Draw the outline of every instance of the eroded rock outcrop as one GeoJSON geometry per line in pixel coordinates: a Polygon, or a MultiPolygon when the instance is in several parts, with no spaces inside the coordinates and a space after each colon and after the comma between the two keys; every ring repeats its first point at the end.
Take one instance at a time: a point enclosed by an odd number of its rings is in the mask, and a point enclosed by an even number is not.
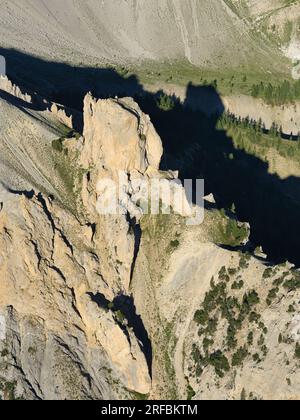
{"type": "Polygon", "coordinates": [[[111,172],[116,171],[123,171],[130,173],[136,171],[144,174],[152,168],[158,170],[163,151],[161,141],[152,124],[149,116],[143,114],[136,102],[132,98],[101,100],[96,100],[89,94],[85,97],[84,104],[84,131],[85,145],[82,155],[82,162],[84,166],[95,166],[111,172]]]}
{"type": "Polygon", "coordinates": [[[0,345],[5,365],[10,366],[7,372],[1,372],[1,376],[5,376],[5,383],[17,380],[18,387],[16,391],[20,395],[31,398],[106,398],[115,396],[113,389],[107,384],[109,371],[111,380],[117,380],[124,389],[147,394],[150,389],[150,378],[147,364],[139,343],[133,333],[121,322],[117,322],[113,312],[107,308],[102,308],[92,301],[89,292],[103,292],[109,287],[103,279],[105,272],[101,273],[101,255],[96,255],[88,248],[93,246],[85,233],[86,229],[78,224],[74,218],[40,195],[29,198],[2,191],[1,197],[2,207],[0,215],[0,252],[1,294],[0,303],[2,324],[0,345]],[[15,359],[15,364],[11,364],[11,359],[15,359]]]}
{"type": "MultiPolygon", "coordinates": [[[[110,257],[114,262],[118,261],[116,276],[124,291],[128,293],[139,240],[138,222],[144,213],[143,205],[146,206],[149,197],[151,180],[160,180],[165,186],[171,190],[171,196],[178,192],[184,204],[180,210],[189,213],[191,209],[181,185],[176,179],[178,174],[172,172],[164,173],[159,170],[160,163],[163,152],[162,143],[150,120],[149,116],[143,113],[136,102],[130,98],[102,100],[96,100],[89,93],[84,99],[84,141],[81,151],[80,162],[86,172],[83,182],[82,195],[82,200],[91,220],[101,220],[101,232],[99,236],[104,235],[106,244],[108,245],[110,257]],[[109,215],[105,215],[103,209],[108,204],[109,215]]],[[[165,201],[163,189],[157,192],[157,201],[165,201]]]]}
{"type": "Polygon", "coordinates": [[[62,106],[55,103],[49,103],[48,106],[52,114],[57,117],[58,120],[63,124],[71,129],[75,128],[74,127],[73,120],[73,114],[67,115],[67,110],[62,106]]]}
{"type": "MultiPolygon", "coordinates": [[[[63,199],[49,198],[42,193],[9,191],[6,187],[1,189],[0,236],[1,263],[0,270],[3,280],[1,284],[0,310],[2,330],[1,349],[4,355],[4,362],[11,367],[7,372],[1,372],[5,386],[16,382],[16,395],[31,398],[99,398],[122,397],[133,391],[145,395],[151,393],[151,344],[147,339],[147,332],[141,333],[144,321],[136,314],[124,314],[118,300],[131,294],[131,281],[139,251],[140,233],[139,223],[144,213],[135,196],[140,194],[141,184],[136,181],[162,180],[175,191],[179,189],[185,198],[183,187],[175,182],[178,174],[170,172],[164,173],[159,170],[162,153],[162,143],[150,120],[131,98],[98,101],[87,95],[84,105],[84,138],[67,140],[61,144],[62,151],[52,151],[56,160],[61,152],[65,157],[64,163],[71,162],[79,168],[81,175],[73,179],[74,187],[81,193],[77,196],[77,210],[74,214],[65,208],[63,199]],[[116,182],[121,191],[116,200],[117,213],[101,214],[98,206],[104,194],[99,185],[105,179],[116,182]],[[11,359],[15,359],[17,368],[12,367],[11,359]]],[[[165,199],[159,191],[158,199],[165,199]]]]}
{"type": "Polygon", "coordinates": [[[22,90],[18,86],[14,84],[9,80],[7,76],[0,76],[0,90],[2,90],[7,93],[30,104],[32,103],[32,97],[27,93],[22,92],[22,90]]]}
{"type": "MultiPolygon", "coordinates": [[[[0,197],[0,272],[1,276],[0,319],[1,330],[0,343],[4,364],[9,368],[0,372],[4,393],[12,388],[16,396],[41,399],[78,398],[109,398],[125,396],[132,392],[148,395],[151,390],[151,359],[146,350],[152,343],[145,343],[134,325],[136,316],[140,330],[142,321],[137,315],[124,315],[117,302],[119,297],[131,295],[130,285],[139,248],[140,234],[139,222],[144,213],[135,196],[141,193],[140,181],[162,180],[171,184],[177,177],[176,173],[163,173],[158,169],[163,151],[161,141],[149,118],[132,99],[96,100],[87,94],[84,104],[84,136],[61,143],[61,149],[50,150],[54,160],[61,159],[59,152],[66,156],[62,162],[70,165],[70,172],[75,166],[81,169],[74,173],[73,188],[81,191],[73,205],[74,214],[68,210],[63,197],[49,197],[37,192],[13,191],[1,186],[0,197]],[[116,182],[121,192],[117,197],[117,213],[101,214],[98,207],[103,195],[99,183],[106,179],[116,182]]],[[[54,104],[51,108],[51,114],[66,125],[71,125],[71,120],[65,120],[65,110],[54,104]]],[[[174,182],[173,190],[180,189],[184,195],[183,188],[174,182]]]]}
{"type": "Polygon", "coordinates": [[[151,388],[150,367],[144,353],[144,344],[136,336],[123,313],[112,303],[118,295],[129,294],[129,285],[137,247],[133,218],[129,214],[102,216],[96,210],[97,193],[93,189],[99,179],[106,174],[103,166],[107,166],[110,175],[116,174],[119,169],[143,174],[150,168],[157,171],[162,151],[161,143],[148,118],[141,114],[134,115],[128,110],[124,110],[124,120],[119,119],[117,126],[113,126],[114,116],[113,105],[122,107],[114,102],[108,102],[104,111],[107,115],[106,124],[112,123],[110,140],[115,139],[115,144],[101,148],[102,121],[101,114],[93,122],[86,117],[84,142],[80,141],[76,149],[82,164],[91,168],[90,175],[86,174],[82,187],[82,221],[75,217],[59,203],[40,194],[14,193],[2,188],[1,193],[0,231],[1,285],[0,309],[1,313],[1,348],[5,364],[11,368],[1,373],[4,389],[8,389],[17,381],[14,390],[18,396],[29,398],[111,398],[133,392],[148,394],[151,388]],[[145,122],[145,129],[149,137],[149,144],[144,138],[141,126],[134,124],[139,120],[145,122]],[[140,147],[132,161],[130,156],[137,140],[140,147]],[[113,166],[113,155],[117,164],[113,166]],[[120,155],[120,145],[124,148],[120,155]]]}

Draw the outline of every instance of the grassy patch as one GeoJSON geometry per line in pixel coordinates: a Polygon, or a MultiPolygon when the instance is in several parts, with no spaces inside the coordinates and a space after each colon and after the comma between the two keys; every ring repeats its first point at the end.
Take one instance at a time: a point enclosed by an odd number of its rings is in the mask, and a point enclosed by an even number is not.
{"type": "Polygon", "coordinates": [[[63,152],[63,143],[64,139],[60,138],[58,139],[56,139],[52,141],[52,146],[53,150],[54,150],[60,153],[63,152]]]}
{"type": "Polygon", "coordinates": [[[3,394],[5,400],[16,400],[16,395],[15,395],[17,383],[16,381],[12,381],[12,382],[6,380],[2,378],[0,378],[0,390],[3,394]]]}
{"type": "Polygon", "coordinates": [[[164,335],[166,340],[166,344],[164,352],[164,359],[166,372],[169,380],[169,388],[170,398],[175,400],[178,398],[176,380],[176,376],[175,369],[173,363],[173,358],[174,352],[177,342],[177,338],[174,333],[174,323],[167,323],[164,331],[164,335]]]}
{"type": "Polygon", "coordinates": [[[57,175],[59,183],[56,187],[60,194],[62,203],[64,206],[74,214],[78,215],[80,211],[81,201],[81,189],[83,177],[85,170],[80,167],[75,156],[71,156],[68,152],[68,148],[64,146],[65,139],[59,139],[52,142],[52,155],[53,165],[57,175]]]}
{"type": "Polygon", "coordinates": [[[214,229],[214,241],[219,244],[235,247],[236,246],[240,246],[247,238],[249,233],[246,225],[240,223],[236,220],[227,217],[224,210],[222,210],[217,217],[216,226],[214,229]]]}
{"type": "Polygon", "coordinates": [[[187,387],[187,400],[190,401],[195,397],[196,393],[190,384],[187,387]]]}
{"type": "Polygon", "coordinates": [[[295,353],[295,357],[298,359],[300,359],[300,344],[298,343],[296,344],[295,353]]]}
{"type": "Polygon", "coordinates": [[[133,400],[140,401],[148,400],[149,398],[149,394],[142,394],[135,391],[128,390],[128,391],[131,396],[133,400]]]}
{"type": "MultiPolygon", "coordinates": [[[[275,86],[279,81],[285,79],[292,82],[292,78],[289,71],[289,60],[275,53],[280,65],[275,68],[272,64],[273,60],[269,57],[269,66],[265,61],[261,65],[257,62],[236,68],[233,68],[231,63],[224,64],[220,70],[215,67],[199,67],[192,64],[185,60],[175,60],[166,62],[148,61],[144,61],[142,65],[133,67],[128,66],[126,69],[117,67],[116,70],[121,76],[126,78],[135,77],[143,84],[156,85],[163,87],[168,84],[171,85],[186,86],[190,83],[197,86],[211,85],[216,87],[218,92],[222,95],[241,94],[251,95],[253,85],[263,83],[271,83],[275,86]],[[273,71],[267,71],[270,67],[273,71]]],[[[253,38],[257,37],[257,33],[253,33],[253,38]]],[[[260,36],[256,41],[261,42],[260,36]]]]}
{"type": "Polygon", "coordinates": [[[8,349],[4,348],[1,352],[0,355],[1,353],[1,357],[5,357],[9,355],[9,353],[8,349]]]}

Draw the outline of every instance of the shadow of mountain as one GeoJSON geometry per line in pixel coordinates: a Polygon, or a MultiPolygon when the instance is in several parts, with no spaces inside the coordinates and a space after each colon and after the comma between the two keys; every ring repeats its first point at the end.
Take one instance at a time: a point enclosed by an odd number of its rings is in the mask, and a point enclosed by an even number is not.
{"type": "Polygon", "coordinates": [[[28,91],[36,92],[42,97],[50,101],[56,102],[71,108],[82,111],[83,99],[86,93],[90,91],[95,95],[103,98],[108,97],[126,95],[133,96],[143,92],[143,89],[134,75],[127,78],[120,76],[115,70],[108,68],[98,68],[76,67],[63,63],[56,63],[45,61],[36,57],[28,55],[16,50],[0,48],[0,54],[6,58],[7,70],[7,77],[14,83],[28,91]]]}
{"type": "Polygon", "coordinates": [[[300,266],[299,238],[300,234],[300,178],[290,177],[284,180],[269,172],[268,164],[262,160],[235,147],[233,142],[226,132],[217,129],[218,118],[224,111],[222,100],[214,87],[188,85],[184,104],[173,100],[174,105],[167,110],[162,110],[158,103],[159,93],[146,92],[136,76],[123,77],[113,69],[87,68],[75,68],[66,64],[48,62],[29,56],[17,51],[0,48],[0,54],[6,57],[8,76],[12,81],[28,91],[35,91],[47,99],[81,111],[83,98],[88,91],[101,98],[119,96],[134,96],[144,112],[150,115],[153,123],[163,141],[164,153],[161,169],[179,169],[181,178],[204,178],[206,185],[206,195],[213,192],[218,208],[230,208],[234,202],[238,218],[242,221],[249,222],[251,226],[251,241],[253,246],[261,245],[271,261],[278,262],[288,260],[300,266]]]}

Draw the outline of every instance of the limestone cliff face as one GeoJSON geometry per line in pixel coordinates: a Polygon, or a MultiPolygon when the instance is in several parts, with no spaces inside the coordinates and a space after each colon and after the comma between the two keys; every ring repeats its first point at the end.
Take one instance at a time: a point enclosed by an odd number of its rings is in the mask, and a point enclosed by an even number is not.
{"type": "Polygon", "coordinates": [[[125,321],[118,320],[117,315],[105,305],[101,306],[96,296],[101,293],[111,296],[111,292],[106,292],[109,287],[101,266],[101,254],[97,254],[93,247],[88,229],[84,226],[80,226],[76,220],[40,195],[29,198],[22,196],[15,196],[6,192],[1,194],[2,209],[0,214],[1,284],[1,296],[0,301],[2,324],[1,346],[3,363],[8,368],[0,371],[6,382],[17,380],[17,394],[30,398],[105,398],[117,396],[107,379],[120,381],[120,388],[147,394],[150,388],[150,381],[147,364],[139,343],[133,332],[128,329],[125,321]]]}
{"type": "Polygon", "coordinates": [[[83,182],[82,199],[84,206],[88,211],[89,218],[101,226],[97,231],[95,240],[106,243],[110,257],[115,273],[111,276],[110,285],[114,283],[113,278],[124,293],[128,294],[137,242],[135,227],[136,223],[142,214],[140,210],[131,199],[133,193],[132,180],[137,178],[142,179],[152,172],[157,174],[162,154],[162,146],[161,141],[150,121],[149,117],[143,114],[136,103],[132,99],[110,100],[94,100],[91,95],[86,95],[84,102],[84,140],[81,152],[80,163],[86,171],[83,182]],[[102,215],[98,208],[99,200],[106,198],[109,202],[117,199],[115,211],[112,209],[112,214],[102,215]],[[116,188],[106,188],[106,184],[100,184],[104,179],[116,184],[116,188]],[[119,196],[119,190],[123,192],[119,196]]]}
{"type": "MultiPolygon", "coordinates": [[[[138,205],[138,196],[142,199],[149,199],[143,193],[142,181],[147,183],[153,179],[159,180],[164,179],[167,185],[174,189],[180,188],[184,199],[185,194],[181,187],[174,182],[177,177],[175,173],[164,173],[158,170],[163,152],[162,143],[150,120],[149,116],[143,113],[136,102],[130,98],[102,100],[95,100],[89,93],[84,99],[84,139],[80,154],[80,163],[86,172],[83,180],[82,201],[91,221],[99,221],[101,228],[97,233],[107,245],[113,266],[118,260],[117,276],[122,289],[128,293],[140,235],[138,224],[144,212],[142,206],[138,205]],[[106,202],[112,203],[116,200],[115,207],[109,215],[102,215],[99,207],[106,202]],[[105,181],[109,182],[108,187],[105,181]]],[[[161,200],[164,200],[163,194],[159,191],[161,200]]]]}
{"type": "MultiPolygon", "coordinates": [[[[67,165],[62,174],[72,172],[73,192],[66,195],[40,193],[33,177],[32,192],[18,191],[2,186],[0,193],[0,347],[2,364],[0,376],[4,398],[17,397],[41,399],[93,399],[130,397],[132,392],[147,396],[151,391],[151,346],[142,320],[135,310],[131,295],[131,282],[140,245],[140,221],[144,213],[132,196],[139,193],[138,183],[133,181],[164,177],[170,183],[176,174],[159,172],[159,165],[163,150],[161,141],[150,120],[132,99],[96,100],[87,94],[84,104],[84,132],[82,138],[65,140],[57,151],[52,145],[47,149],[56,165],[67,165]],[[98,183],[106,179],[120,183],[120,171],[123,177],[121,181],[122,193],[117,200],[117,213],[104,215],[99,210],[98,205],[104,194],[98,183]]],[[[49,116],[51,122],[61,120],[58,107],[49,116]]],[[[45,178],[49,178],[50,173],[44,173],[45,178]]],[[[60,174],[62,183],[67,181],[60,174]]]]}
{"type": "MultiPolygon", "coordinates": [[[[139,181],[162,180],[172,189],[183,189],[175,181],[177,173],[159,171],[162,143],[150,120],[131,98],[98,100],[87,94],[84,103],[84,137],[62,139],[59,131],[37,128],[41,120],[58,125],[59,115],[35,112],[34,125],[27,112],[22,114],[11,104],[0,102],[5,117],[0,120],[0,140],[5,143],[4,158],[8,159],[8,146],[22,146],[31,154],[18,153],[10,163],[27,181],[28,189],[16,189],[9,175],[0,189],[0,395],[4,398],[50,399],[155,398],[238,399],[242,396],[248,398],[299,398],[299,271],[287,264],[272,268],[263,254],[257,251],[251,255],[228,250],[216,245],[220,240],[217,229],[228,221],[226,216],[214,209],[214,198],[209,196],[210,205],[203,224],[193,227],[187,226],[185,212],[173,211],[167,215],[147,215],[136,196],[141,196],[139,181]],[[116,213],[102,214],[98,205],[113,199],[112,188],[105,188],[105,179],[121,187],[116,200],[116,213]],[[39,165],[33,153],[34,149],[41,151],[39,165]],[[32,146],[28,149],[29,138],[32,146]]],[[[3,172],[4,160],[1,154],[0,167],[3,172]]]]}
{"type": "MultiPolygon", "coordinates": [[[[91,113],[96,102],[86,99],[84,142],[79,141],[79,158],[86,172],[91,167],[91,174],[86,174],[82,186],[81,221],[58,203],[40,193],[26,194],[15,194],[2,187],[1,191],[0,232],[0,250],[1,296],[0,300],[1,330],[0,343],[4,369],[0,372],[4,390],[8,390],[10,384],[16,382],[16,395],[32,398],[109,398],[126,396],[130,391],[148,395],[151,388],[150,367],[146,360],[144,345],[136,334],[134,322],[120,310],[117,301],[129,294],[129,287],[136,248],[136,240],[130,214],[103,216],[96,211],[95,183],[105,174],[103,167],[112,168],[110,172],[124,169],[129,176],[134,170],[141,174],[152,166],[157,170],[162,150],[161,143],[148,118],[137,109],[136,115],[130,108],[125,108],[126,102],[104,101],[99,103],[100,113],[93,119],[91,113]],[[110,125],[110,137],[102,135],[105,125],[110,125]],[[115,109],[120,111],[119,119],[115,120],[115,109]],[[137,151],[134,160],[130,156],[132,150],[137,151]],[[149,141],[140,138],[145,131],[149,141]]],[[[132,109],[137,105],[128,101],[132,109]]]]}
{"type": "Polygon", "coordinates": [[[149,116],[143,114],[138,105],[131,98],[127,98],[112,100],[96,100],[89,94],[85,97],[84,104],[84,136],[85,142],[82,154],[82,164],[86,166],[102,168],[107,171],[124,171],[129,174],[135,172],[143,174],[152,168],[158,170],[163,151],[162,147],[162,143],[151,122],[149,116]]]}

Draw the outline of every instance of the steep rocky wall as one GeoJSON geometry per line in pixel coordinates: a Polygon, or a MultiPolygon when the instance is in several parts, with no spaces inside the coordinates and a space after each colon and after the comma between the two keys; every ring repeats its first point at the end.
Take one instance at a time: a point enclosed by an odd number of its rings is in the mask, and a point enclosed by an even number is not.
{"type": "Polygon", "coordinates": [[[102,256],[99,248],[91,240],[92,234],[88,227],[79,225],[76,219],[39,195],[32,198],[17,196],[4,191],[1,195],[2,209],[0,214],[1,250],[1,296],[0,303],[2,323],[2,336],[0,342],[3,362],[0,374],[6,384],[16,382],[16,395],[30,398],[49,399],[99,399],[125,395],[128,390],[145,394],[149,393],[150,381],[146,361],[135,336],[117,317],[107,305],[102,307],[94,297],[101,293],[109,298],[112,294],[107,283],[105,269],[101,263],[102,256]],[[119,385],[113,388],[114,380],[119,385]]]}
{"type": "MultiPolygon", "coordinates": [[[[176,174],[159,172],[159,167],[162,151],[161,141],[150,120],[132,99],[112,100],[97,100],[87,95],[84,105],[84,138],[59,140],[59,147],[53,149],[53,142],[43,145],[56,161],[63,159],[64,164],[77,169],[72,178],[73,206],[71,212],[66,197],[59,197],[55,190],[50,197],[39,192],[35,184],[32,191],[14,190],[4,186],[0,190],[0,271],[1,276],[0,319],[0,349],[3,364],[0,373],[3,395],[5,399],[20,397],[31,399],[86,399],[123,398],[134,393],[145,396],[151,393],[151,346],[142,320],[134,310],[134,301],[130,305],[131,282],[139,249],[139,221],[143,212],[132,198],[138,191],[134,180],[148,180],[152,177],[171,179],[176,174]],[[105,178],[118,182],[120,170],[125,176],[122,196],[118,197],[118,209],[116,213],[104,215],[98,211],[98,201],[103,192],[98,189],[98,183],[105,178]]],[[[62,184],[67,181],[64,172],[55,174],[62,184]]],[[[45,164],[44,171],[45,180],[51,176],[45,164]]],[[[31,119],[25,112],[23,118],[31,119]]]]}

